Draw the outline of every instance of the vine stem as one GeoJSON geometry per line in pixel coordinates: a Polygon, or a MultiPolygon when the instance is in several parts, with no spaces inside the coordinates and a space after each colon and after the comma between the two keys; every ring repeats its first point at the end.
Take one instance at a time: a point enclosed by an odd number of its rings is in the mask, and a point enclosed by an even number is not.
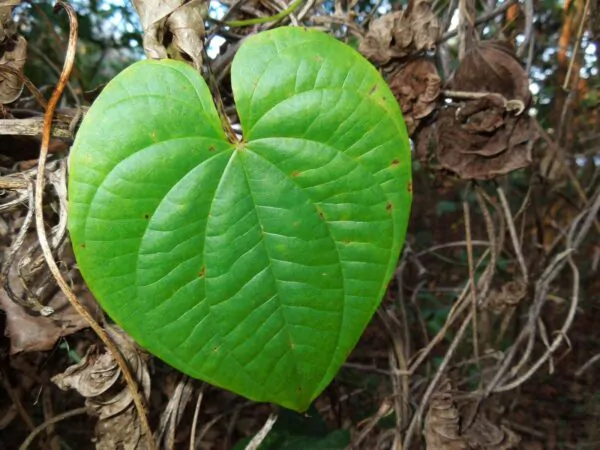
{"type": "Polygon", "coordinates": [[[78,24],[75,11],[67,1],[58,0],[54,8],[55,12],[61,7],[67,12],[70,26],[69,38],[65,60],[58,82],[48,103],[44,118],[44,124],[42,136],[35,189],[35,216],[37,233],[42,252],[48,266],[58,285],[76,311],[81,315],[102,341],[111,353],[121,371],[129,389],[138,414],[143,432],[146,436],[149,450],[156,450],[150,426],[147,419],[144,403],[139,393],[138,386],[131,373],[126,361],[115,344],[103,329],[79,301],[63,277],[56,263],[48,242],[44,226],[43,207],[43,197],[45,178],[45,169],[51,133],[52,123],[54,112],[67,83],[73,67],[76,53],[78,24]]]}
{"type": "Polygon", "coordinates": [[[289,7],[278,13],[274,15],[266,17],[262,17],[251,19],[234,21],[230,21],[222,22],[218,20],[214,19],[208,19],[211,21],[220,25],[235,28],[248,26],[278,21],[286,17],[294,12],[301,4],[304,0],[294,0],[289,7]]]}
{"type": "Polygon", "coordinates": [[[78,415],[83,414],[87,412],[87,407],[82,407],[73,410],[67,411],[61,414],[57,415],[49,420],[43,423],[34,429],[19,448],[19,450],[27,450],[35,438],[43,431],[48,427],[65,419],[78,415]]]}

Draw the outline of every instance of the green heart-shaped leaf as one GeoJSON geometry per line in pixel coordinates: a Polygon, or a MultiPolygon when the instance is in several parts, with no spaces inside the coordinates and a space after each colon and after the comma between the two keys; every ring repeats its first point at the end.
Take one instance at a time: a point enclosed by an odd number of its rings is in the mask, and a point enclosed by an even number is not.
{"type": "Polygon", "coordinates": [[[145,348],[183,372],[258,401],[270,401],[301,412],[327,386],[355,344],[380,303],[402,247],[411,203],[409,145],[399,106],[377,71],[355,51],[324,33],[296,28],[280,28],[248,38],[237,53],[232,66],[232,84],[244,136],[242,143],[228,142],[207,86],[199,74],[182,62],[146,61],[134,64],[111,81],[90,109],[78,133],[70,158],[69,226],[78,264],[88,285],[108,314],[145,348]]]}

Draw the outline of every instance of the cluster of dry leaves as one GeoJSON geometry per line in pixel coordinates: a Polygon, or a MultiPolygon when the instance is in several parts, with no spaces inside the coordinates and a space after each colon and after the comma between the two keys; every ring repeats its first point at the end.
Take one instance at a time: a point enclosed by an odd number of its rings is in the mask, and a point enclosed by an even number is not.
{"type": "Polygon", "coordinates": [[[463,179],[489,179],[526,166],[531,162],[531,150],[536,137],[534,125],[527,112],[531,102],[528,76],[509,44],[502,41],[483,41],[478,43],[465,54],[448,83],[443,87],[432,53],[442,38],[440,25],[429,0],[411,1],[412,9],[394,12],[374,20],[360,46],[360,51],[387,74],[387,79],[402,109],[409,133],[414,141],[417,155],[421,162],[431,164],[435,162],[463,179]]]}

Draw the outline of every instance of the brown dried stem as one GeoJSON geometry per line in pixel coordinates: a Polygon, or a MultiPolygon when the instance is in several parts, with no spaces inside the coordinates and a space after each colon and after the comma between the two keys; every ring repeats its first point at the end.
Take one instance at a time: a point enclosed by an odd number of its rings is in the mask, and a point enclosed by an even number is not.
{"type": "Polygon", "coordinates": [[[19,450],[26,450],[36,437],[40,433],[46,429],[46,428],[63,420],[74,416],[83,414],[87,412],[87,407],[82,407],[80,408],[74,409],[57,415],[46,421],[34,429],[19,448],[19,450]]]}
{"type": "Polygon", "coordinates": [[[473,249],[472,245],[470,208],[467,199],[463,203],[465,233],[467,245],[467,258],[468,262],[469,278],[471,289],[471,314],[473,322],[472,321],[473,344],[475,358],[478,362],[480,356],[479,352],[477,318],[477,293],[475,280],[473,256],[473,249]]]}
{"type": "Polygon", "coordinates": [[[44,130],[42,138],[37,174],[35,196],[35,214],[38,239],[46,262],[59,286],[75,310],[82,316],[103,342],[109,350],[117,363],[130,390],[144,432],[147,440],[149,449],[154,450],[155,446],[151,429],[146,417],[144,403],[139,393],[138,387],[122,354],[104,330],[79,301],[63,277],[56,263],[46,236],[43,213],[43,197],[45,177],[45,168],[51,132],[51,128],[54,112],[69,78],[75,59],[78,27],[76,14],[69,2],[58,0],[56,5],[62,7],[68,14],[70,26],[68,46],[64,64],[57,85],[50,98],[44,118],[44,130]]]}

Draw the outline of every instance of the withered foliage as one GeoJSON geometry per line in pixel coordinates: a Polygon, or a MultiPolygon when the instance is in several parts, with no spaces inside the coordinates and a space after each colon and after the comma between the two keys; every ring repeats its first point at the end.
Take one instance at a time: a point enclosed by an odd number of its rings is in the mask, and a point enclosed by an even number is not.
{"type": "Polygon", "coordinates": [[[395,70],[388,78],[388,82],[391,89],[399,103],[407,126],[408,132],[412,135],[422,120],[428,116],[437,108],[441,85],[441,80],[434,62],[431,58],[423,57],[408,62],[395,70]]]}
{"type": "Polygon", "coordinates": [[[436,393],[432,396],[429,408],[425,420],[424,433],[426,444],[428,449],[449,450],[468,450],[467,442],[460,435],[460,417],[451,392],[451,385],[449,381],[445,380],[436,393]]]}
{"type": "Polygon", "coordinates": [[[401,107],[409,134],[413,134],[422,120],[436,109],[441,87],[441,80],[433,59],[419,54],[435,49],[441,33],[441,28],[430,1],[422,0],[411,3],[406,10],[393,12],[373,20],[366,35],[360,44],[359,49],[362,54],[374,63],[380,66],[389,65],[386,69],[388,83],[401,107]]]}
{"type": "Polygon", "coordinates": [[[418,52],[434,50],[436,43],[440,36],[441,30],[438,20],[433,11],[432,2],[427,0],[418,0],[412,3],[413,8],[402,11],[397,11],[383,16],[372,21],[367,34],[360,43],[359,50],[363,55],[376,64],[387,64],[390,60],[402,58],[418,52]]]}
{"type": "Polygon", "coordinates": [[[168,57],[185,61],[191,61],[193,66],[200,71],[202,67],[205,31],[204,22],[208,14],[207,3],[203,0],[168,0],[159,2],[151,0],[133,0],[134,5],[140,17],[143,29],[143,45],[147,56],[152,59],[164,59],[168,57]]]}
{"type": "Polygon", "coordinates": [[[527,285],[521,280],[511,280],[502,285],[501,290],[492,290],[489,298],[486,304],[486,308],[498,314],[502,314],[506,309],[516,307],[523,298],[525,298],[527,291],[527,285]]]}
{"type": "Polygon", "coordinates": [[[477,407],[476,403],[469,401],[456,401],[457,392],[453,392],[450,381],[446,379],[432,396],[423,431],[428,450],[507,450],[516,449],[520,441],[516,434],[504,426],[498,426],[489,421],[482,412],[478,412],[473,418],[472,413],[473,407],[477,407]]]}
{"type": "Polygon", "coordinates": [[[27,52],[27,41],[17,33],[17,28],[11,17],[13,8],[18,5],[20,1],[15,0],[9,1],[1,2],[0,7],[0,104],[10,103],[19,98],[23,88],[23,82],[21,77],[26,60],[27,52]]]}
{"type": "Polygon", "coordinates": [[[536,136],[536,128],[527,111],[531,101],[528,77],[509,45],[499,40],[480,43],[469,51],[461,62],[448,86],[447,96],[455,99],[454,103],[440,110],[435,124],[428,125],[432,129],[421,129],[415,139],[420,158],[425,160],[433,146],[437,161],[446,169],[465,179],[489,179],[525,167],[531,163],[531,148],[536,136]]]}
{"type": "MultiPolygon", "coordinates": [[[[52,381],[62,390],[74,389],[86,399],[85,404],[90,413],[98,417],[96,433],[96,450],[111,450],[117,448],[124,448],[139,450],[146,448],[142,431],[130,391],[122,379],[121,372],[111,353],[107,352],[100,353],[98,346],[92,345],[79,363],[69,367],[64,372],[53,377],[52,381]]],[[[150,396],[150,377],[147,366],[147,355],[141,352],[139,348],[119,327],[106,325],[105,328],[128,363],[146,398],[150,396]]]]}

